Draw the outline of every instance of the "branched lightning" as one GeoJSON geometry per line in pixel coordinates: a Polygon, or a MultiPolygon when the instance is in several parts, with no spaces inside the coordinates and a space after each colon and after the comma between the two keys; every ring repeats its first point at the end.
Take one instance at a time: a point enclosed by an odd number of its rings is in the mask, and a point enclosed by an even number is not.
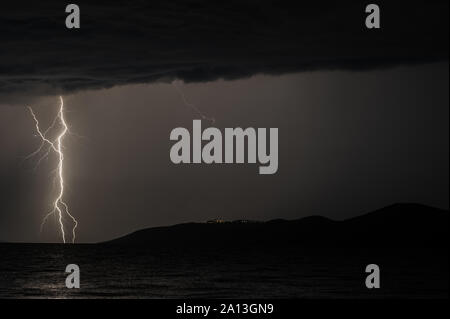
{"type": "Polygon", "coordinates": [[[38,119],[30,106],[29,109],[35,123],[35,128],[38,135],[41,139],[41,144],[37,150],[29,155],[28,158],[39,154],[47,144],[48,148],[39,159],[37,165],[53,151],[58,157],[58,164],[55,170],[59,186],[59,192],[53,203],[53,207],[51,211],[45,215],[41,224],[41,232],[48,218],[53,215],[57,217],[63,242],[66,243],[66,237],[64,221],[64,216],[68,216],[73,221],[72,234],[72,243],[74,243],[76,238],[76,229],[79,223],[69,211],[68,205],[64,201],[64,176],[63,174],[64,162],[63,141],[65,136],[69,131],[64,115],[64,102],[62,97],[60,95],[60,107],[57,115],[49,128],[43,132],[41,131],[38,119]],[[55,140],[47,139],[47,133],[52,129],[53,129],[58,121],[62,125],[62,129],[59,133],[55,140]]]}

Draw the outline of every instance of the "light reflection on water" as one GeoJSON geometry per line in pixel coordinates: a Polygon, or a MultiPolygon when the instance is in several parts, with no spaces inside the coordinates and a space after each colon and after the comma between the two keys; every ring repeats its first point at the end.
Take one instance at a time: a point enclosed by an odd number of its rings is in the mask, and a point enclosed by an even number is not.
{"type": "Polygon", "coordinates": [[[448,270],[442,270],[446,265],[411,268],[411,263],[407,261],[386,267],[383,276],[383,289],[379,291],[368,291],[364,285],[364,267],[368,264],[367,260],[332,257],[327,259],[306,257],[281,253],[266,253],[251,251],[245,251],[221,253],[212,251],[206,252],[161,251],[133,250],[111,246],[89,245],[0,245],[0,298],[297,298],[400,297],[448,297],[448,270]],[[66,289],[65,284],[65,266],[71,263],[79,264],[81,271],[81,289],[66,289]],[[442,274],[446,274],[446,278],[442,278],[442,274]]]}

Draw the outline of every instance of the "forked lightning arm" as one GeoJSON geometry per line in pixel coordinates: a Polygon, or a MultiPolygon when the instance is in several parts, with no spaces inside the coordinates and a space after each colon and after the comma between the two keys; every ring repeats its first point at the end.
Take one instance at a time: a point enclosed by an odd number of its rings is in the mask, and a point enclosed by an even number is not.
{"type": "Polygon", "coordinates": [[[59,191],[53,203],[53,208],[43,219],[41,226],[41,231],[47,220],[51,216],[56,214],[57,215],[63,242],[66,243],[66,237],[64,221],[64,215],[68,216],[73,221],[72,234],[72,243],[74,243],[76,238],[76,229],[79,223],[69,211],[68,205],[64,201],[64,165],[63,141],[65,136],[69,131],[64,115],[64,102],[62,97],[60,95],[60,107],[58,113],[50,127],[43,133],[40,128],[39,122],[30,106],[29,108],[30,112],[35,122],[35,126],[39,137],[41,138],[42,142],[39,148],[29,156],[37,155],[45,145],[48,145],[48,149],[44,156],[40,158],[38,163],[52,152],[56,154],[58,158],[58,164],[56,170],[57,174],[55,178],[58,180],[59,187],[59,191]],[[62,126],[62,129],[54,141],[47,138],[46,135],[50,129],[54,127],[58,120],[62,126]]]}

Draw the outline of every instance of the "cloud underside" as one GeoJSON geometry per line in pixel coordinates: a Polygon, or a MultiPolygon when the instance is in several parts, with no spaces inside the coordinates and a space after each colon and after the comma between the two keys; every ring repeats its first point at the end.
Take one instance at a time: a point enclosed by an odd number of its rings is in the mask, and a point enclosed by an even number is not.
{"type": "Polygon", "coordinates": [[[0,17],[0,97],[6,99],[21,95],[45,95],[70,93],[82,90],[107,88],[118,85],[178,80],[189,82],[200,82],[221,79],[236,79],[258,74],[279,74],[295,72],[323,70],[344,70],[357,71],[448,60],[448,1],[377,1],[381,9],[381,30],[369,30],[365,28],[365,2],[349,1],[344,4],[332,2],[290,5],[267,1],[229,1],[220,4],[215,1],[181,1],[129,2],[119,1],[97,5],[78,3],[81,9],[81,30],[67,30],[64,25],[65,16],[64,7],[59,1],[50,1],[43,4],[33,3],[25,10],[17,5],[4,8],[0,17]]]}

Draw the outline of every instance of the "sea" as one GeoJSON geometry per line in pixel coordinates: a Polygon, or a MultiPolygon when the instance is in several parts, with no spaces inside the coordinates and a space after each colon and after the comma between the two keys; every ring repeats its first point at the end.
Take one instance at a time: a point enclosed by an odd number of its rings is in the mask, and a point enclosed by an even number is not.
{"type": "Polygon", "coordinates": [[[152,249],[143,247],[90,244],[63,245],[59,244],[0,244],[0,298],[185,298],[251,298],[291,299],[296,298],[322,299],[375,298],[448,298],[448,258],[417,260],[399,260],[388,258],[374,260],[359,256],[304,254],[297,251],[253,249],[195,249],[152,249]],[[380,289],[370,289],[366,288],[366,265],[377,263],[380,269],[380,289]],[[80,288],[68,289],[65,282],[68,275],[65,271],[68,264],[76,264],[80,270],[80,288]]]}

